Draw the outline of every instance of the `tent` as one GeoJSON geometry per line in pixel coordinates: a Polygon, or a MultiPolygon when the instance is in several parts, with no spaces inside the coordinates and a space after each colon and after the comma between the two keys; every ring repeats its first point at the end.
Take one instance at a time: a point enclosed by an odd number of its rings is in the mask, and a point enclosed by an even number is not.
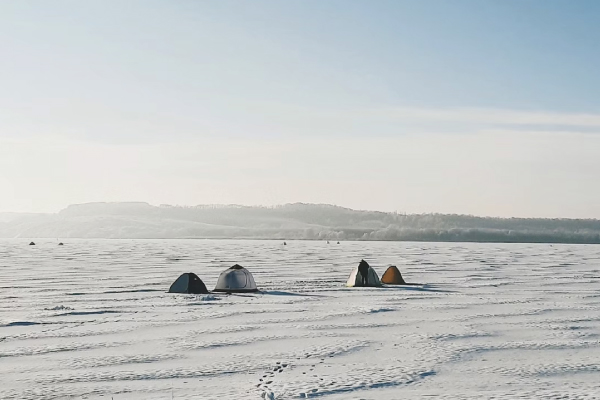
{"type": "Polygon", "coordinates": [[[385,284],[400,285],[405,285],[406,283],[403,278],[400,272],[396,266],[390,266],[383,275],[381,279],[381,282],[385,284]]]}
{"type": "Polygon", "coordinates": [[[200,294],[207,294],[209,293],[205,285],[202,281],[196,274],[192,273],[184,273],[171,285],[169,289],[169,293],[177,293],[200,294]]]}
{"type": "Polygon", "coordinates": [[[214,292],[257,292],[258,290],[252,274],[246,269],[237,264],[222,272],[219,277],[214,292]]]}
{"type": "Polygon", "coordinates": [[[352,270],[352,272],[349,277],[346,284],[349,287],[362,287],[366,286],[371,287],[381,286],[381,283],[377,274],[369,265],[365,260],[361,260],[360,264],[352,270]]]}

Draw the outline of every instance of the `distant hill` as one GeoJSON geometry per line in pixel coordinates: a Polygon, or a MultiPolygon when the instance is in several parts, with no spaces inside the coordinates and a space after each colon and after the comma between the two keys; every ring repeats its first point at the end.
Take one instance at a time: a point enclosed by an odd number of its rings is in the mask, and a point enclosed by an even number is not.
{"type": "Polygon", "coordinates": [[[227,238],[366,240],[494,242],[585,243],[600,243],[600,220],[564,219],[489,218],[462,215],[428,214],[406,215],[373,211],[359,211],[332,205],[299,203],[270,207],[256,207],[232,205],[205,205],[186,207],[164,205],[156,206],[140,202],[122,203],[93,203],[72,205],[56,214],[34,214],[0,213],[0,237],[8,238],[227,238]]]}

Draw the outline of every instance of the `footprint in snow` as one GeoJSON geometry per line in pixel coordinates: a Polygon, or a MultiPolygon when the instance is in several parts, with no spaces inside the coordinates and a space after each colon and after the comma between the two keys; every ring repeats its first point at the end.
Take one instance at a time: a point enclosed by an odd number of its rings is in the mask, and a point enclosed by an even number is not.
{"type": "Polygon", "coordinates": [[[273,392],[267,391],[268,392],[263,392],[262,397],[266,400],[275,400],[275,396],[273,392]]]}
{"type": "Polygon", "coordinates": [[[273,384],[273,380],[277,373],[282,373],[289,365],[289,363],[285,363],[278,361],[273,368],[266,372],[262,376],[259,380],[260,383],[257,384],[256,387],[262,390],[261,396],[265,399],[275,399],[274,393],[269,389],[267,385],[273,384]],[[268,377],[271,380],[265,381],[268,377]]]}

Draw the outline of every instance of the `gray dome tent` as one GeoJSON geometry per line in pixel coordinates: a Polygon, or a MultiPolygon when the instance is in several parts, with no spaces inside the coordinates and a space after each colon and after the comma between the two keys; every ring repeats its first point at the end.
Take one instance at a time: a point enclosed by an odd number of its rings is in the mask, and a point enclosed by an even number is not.
{"type": "Polygon", "coordinates": [[[214,292],[257,292],[258,290],[252,274],[246,269],[237,264],[222,272],[219,277],[214,292]]]}
{"type": "Polygon", "coordinates": [[[351,287],[377,287],[382,285],[377,274],[371,266],[365,261],[361,260],[360,264],[353,269],[347,281],[346,286],[351,287]]]}
{"type": "Polygon", "coordinates": [[[184,273],[171,285],[169,289],[169,293],[176,293],[199,294],[207,294],[209,293],[205,285],[202,281],[196,274],[192,273],[184,273]]]}

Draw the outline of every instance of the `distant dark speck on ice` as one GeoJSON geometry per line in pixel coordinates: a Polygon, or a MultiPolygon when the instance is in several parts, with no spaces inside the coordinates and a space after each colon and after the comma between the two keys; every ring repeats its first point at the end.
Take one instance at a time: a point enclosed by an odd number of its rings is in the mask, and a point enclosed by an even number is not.
{"type": "Polygon", "coordinates": [[[36,244],[34,242],[30,242],[29,246],[30,245],[31,246],[36,244]]]}

